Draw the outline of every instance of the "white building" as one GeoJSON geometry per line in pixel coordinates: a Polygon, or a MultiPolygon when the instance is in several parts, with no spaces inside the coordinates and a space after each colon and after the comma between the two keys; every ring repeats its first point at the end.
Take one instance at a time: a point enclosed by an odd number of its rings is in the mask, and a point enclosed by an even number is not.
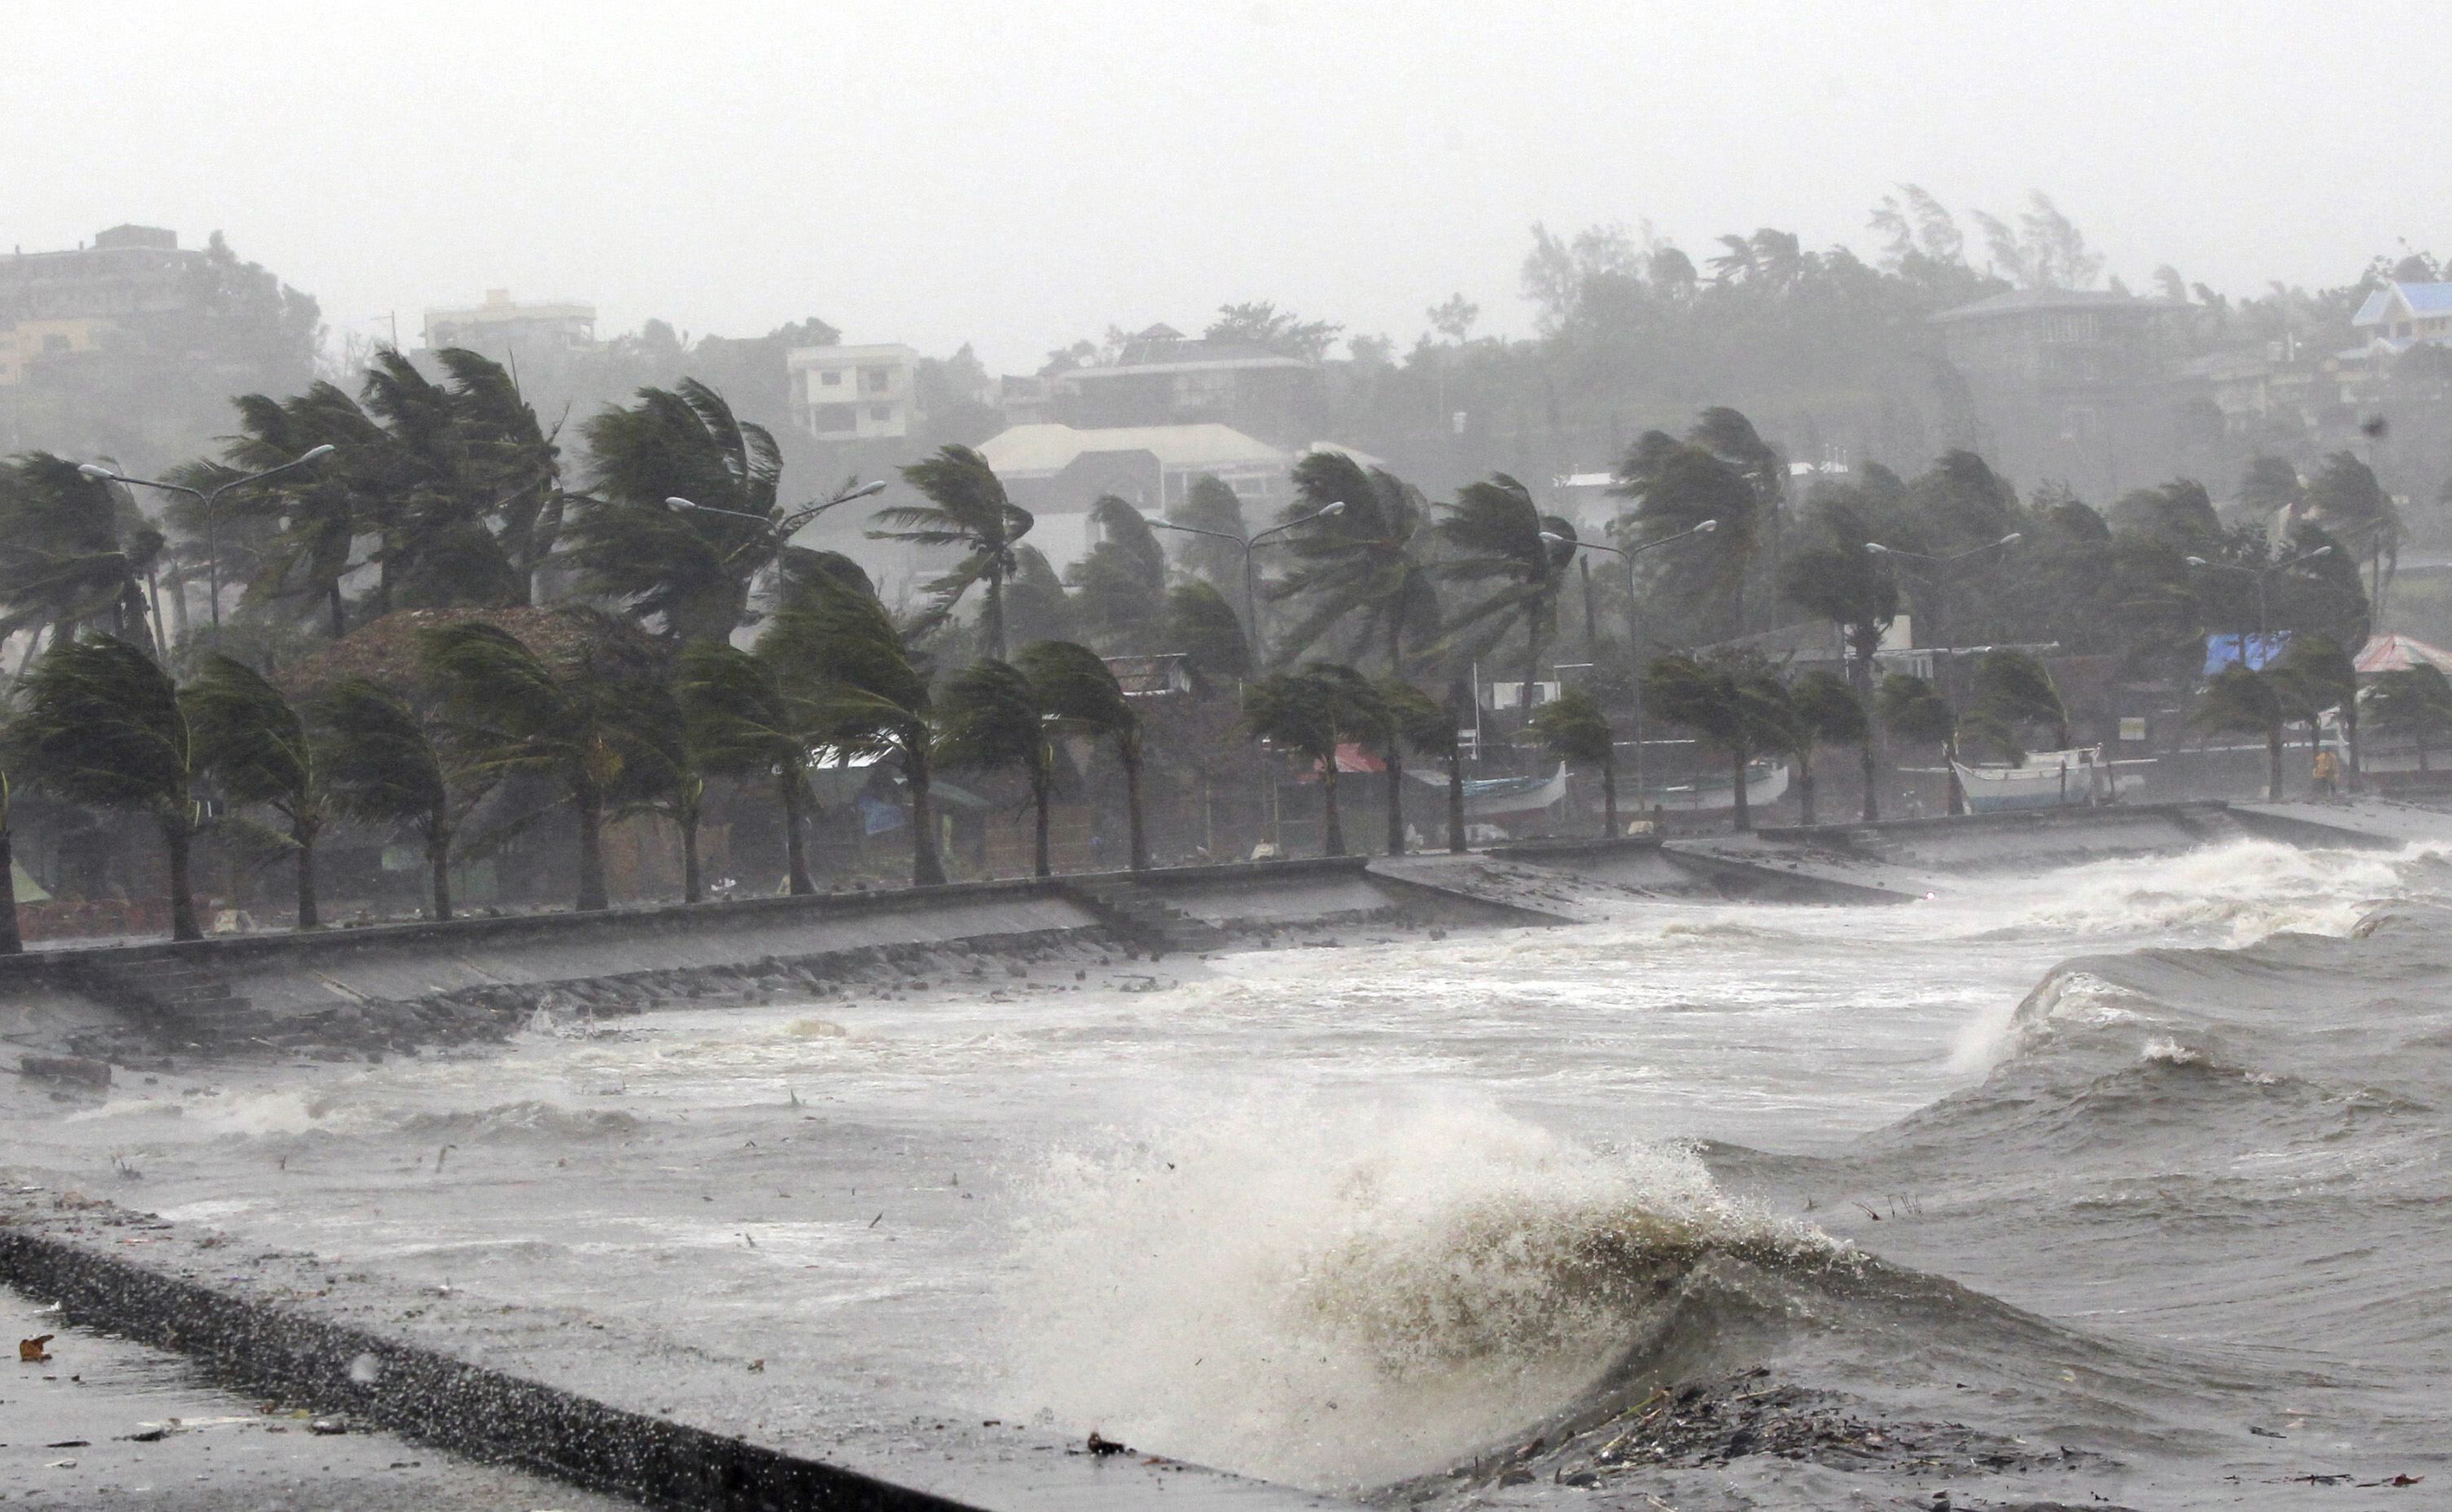
{"type": "Polygon", "coordinates": [[[900,438],[909,434],[917,418],[915,383],[919,352],[905,344],[882,344],[796,348],[788,354],[789,383],[795,416],[801,428],[820,441],[850,441],[900,438]]]}

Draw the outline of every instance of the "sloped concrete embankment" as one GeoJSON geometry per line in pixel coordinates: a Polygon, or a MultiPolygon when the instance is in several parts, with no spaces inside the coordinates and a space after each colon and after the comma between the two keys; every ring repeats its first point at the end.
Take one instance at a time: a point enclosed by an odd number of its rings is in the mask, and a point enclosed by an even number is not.
{"type": "Polygon", "coordinates": [[[77,1198],[20,1191],[0,1202],[0,1284],[60,1307],[67,1322],[186,1354],[221,1384],[386,1428],[468,1457],[510,1463],[659,1506],[739,1512],[823,1507],[857,1512],[1117,1512],[1157,1504],[1231,1512],[1279,1512],[1343,1505],[1329,1499],[1134,1453],[1099,1454],[1026,1430],[944,1419],[753,1442],[728,1408],[738,1391],[669,1346],[625,1364],[598,1350],[594,1379],[536,1341],[570,1337],[569,1322],[545,1310],[489,1306],[473,1344],[425,1335],[450,1307],[433,1296],[360,1271],[341,1276],[303,1256],[235,1251],[219,1235],[188,1233],[161,1220],[77,1198]],[[488,1351],[486,1364],[463,1357],[470,1347],[488,1351]]]}
{"type": "Polygon", "coordinates": [[[629,910],[461,920],[32,954],[0,961],[0,1024],[14,1041],[119,1059],[161,1050],[263,1049],[372,1054],[506,1034],[541,1011],[630,1013],[674,1003],[751,1001],[924,975],[983,975],[994,966],[1110,952],[1155,954],[1220,948],[1284,929],[1360,920],[1466,925],[1525,922],[1522,912],[1368,875],[1364,857],[1347,857],[629,910]]]}
{"type": "Polygon", "coordinates": [[[1702,896],[1771,903],[1863,905],[1909,901],[1914,893],[1829,874],[1778,849],[1761,846],[1724,848],[1702,843],[1631,837],[1615,839],[1527,841],[1495,849],[1492,855],[1663,896],[1702,896]]]}

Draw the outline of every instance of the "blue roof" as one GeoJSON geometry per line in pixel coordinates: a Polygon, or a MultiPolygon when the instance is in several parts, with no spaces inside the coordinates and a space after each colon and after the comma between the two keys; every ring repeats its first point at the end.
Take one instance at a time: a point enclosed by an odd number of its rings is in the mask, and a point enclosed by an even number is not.
{"type": "Polygon", "coordinates": [[[2395,282],[2370,294],[2353,318],[2353,325],[2367,325],[2381,323],[2384,318],[2391,294],[2397,291],[2414,316],[2452,315],[2452,282],[2416,283],[2395,282]]]}

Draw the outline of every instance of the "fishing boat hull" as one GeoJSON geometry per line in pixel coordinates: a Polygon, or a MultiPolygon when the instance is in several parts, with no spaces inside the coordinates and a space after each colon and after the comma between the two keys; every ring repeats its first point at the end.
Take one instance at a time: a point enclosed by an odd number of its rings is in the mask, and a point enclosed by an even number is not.
{"type": "Polygon", "coordinates": [[[2115,796],[2133,795],[2143,779],[2134,777],[2114,781],[2114,763],[2099,760],[2091,750],[2032,754],[2020,768],[1989,768],[1952,763],[1969,812],[1977,814],[2086,806],[2110,802],[2115,796]]]}
{"type": "MultiPolygon", "coordinates": [[[[1670,812],[1712,812],[1731,810],[1734,806],[1734,787],[1727,776],[1721,776],[1686,783],[1645,787],[1636,796],[1638,809],[1648,811],[1656,808],[1670,812]]],[[[1786,763],[1762,761],[1749,764],[1746,795],[1749,808],[1767,806],[1783,796],[1790,786],[1791,771],[1786,763]]]]}
{"type": "MultiPolygon", "coordinates": [[[[1464,810],[1467,819],[1491,819],[1545,811],[1565,797],[1568,785],[1568,767],[1562,762],[1549,777],[1507,777],[1472,780],[1465,784],[1464,810]]],[[[1407,776],[1444,791],[1448,783],[1445,774],[1408,768],[1407,776]]]]}

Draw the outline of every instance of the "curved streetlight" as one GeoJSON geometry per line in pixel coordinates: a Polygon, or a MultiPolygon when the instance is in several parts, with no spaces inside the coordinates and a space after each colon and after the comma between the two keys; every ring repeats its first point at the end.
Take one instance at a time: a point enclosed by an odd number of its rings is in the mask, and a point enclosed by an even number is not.
{"type": "Polygon", "coordinates": [[[221,596],[217,541],[218,500],[227,492],[325,459],[336,451],[334,444],[325,442],[277,466],[230,480],[208,491],[183,484],[127,476],[98,462],[80,464],[77,471],[88,479],[188,495],[198,501],[204,515],[207,534],[209,604],[212,626],[217,634],[221,628],[221,596]]]}
{"type": "Polygon", "coordinates": [[[823,501],[815,501],[777,520],[753,512],[705,505],[680,496],[666,496],[662,502],[668,507],[703,513],[758,525],[761,533],[727,553],[723,560],[727,566],[750,549],[753,543],[763,543],[769,550],[768,560],[761,568],[779,565],[792,537],[817,516],[838,505],[882,493],[889,484],[882,479],[863,483],[847,482],[843,488],[823,501]]]}
{"type": "MultiPolygon", "coordinates": [[[[1628,566],[1630,657],[1637,663],[1633,682],[1634,784],[1637,805],[1641,809],[1644,787],[1644,677],[1641,666],[1641,597],[1638,589],[1636,558],[1691,537],[1714,533],[1719,522],[1715,518],[1705,520],[1685,530],[1628,549],[1597,541],[1584,540],[1543,529],[1539,537],[1547,545],[1572,544],[1579,549],[1603,551],[1621,557],[1628,566]]],[[[1531,706],[1531,690],[1524,696],[1528,712],[1531,706]]]]}
{"type": "MultiPolygon", "coordinates": [[[[2267,635],[2267,583],[2272,577],[2292,567],[2332,554],[2334,547],[2328,544],[2261,569],[2239,564],[2217,562],[2197,555],[2185,556],[2183,560],[2189,566],[2200,570],[2233,573],[2252,578],[2256,584],[2259,641],[2262,647],[2267,635]]],[[[2245,666],[2247,658],[2243,645],[2240,664],[2245,666]]]]}
{"type": "Polygon", "coordinates": [[[1870,554],[1927,561],[1944,565],[1997,549],[2005,548],[2023,540],[2023,532],[2011,532],[1999,540],[1945,557],[1938,557],[1892,547],[1877,541],[1869,540],[1864,543],[1864,549],[1870,554]]]}
{"type": "Polygon", "coordinates": [[[1246,629],[1251,659],[1256,668],[1265,660],[1256,611],[1256,587],[1253,550],[1263,539],[1324,518],[1339,515],[1348,508],[1342,500],[1326,504],[1319,509],[1248,536],[1179,523],[1143,515],[1143,521],[1151,527],[1204,536],[1229,541],[1238,548],[1242,556],[1246,629]]]}

